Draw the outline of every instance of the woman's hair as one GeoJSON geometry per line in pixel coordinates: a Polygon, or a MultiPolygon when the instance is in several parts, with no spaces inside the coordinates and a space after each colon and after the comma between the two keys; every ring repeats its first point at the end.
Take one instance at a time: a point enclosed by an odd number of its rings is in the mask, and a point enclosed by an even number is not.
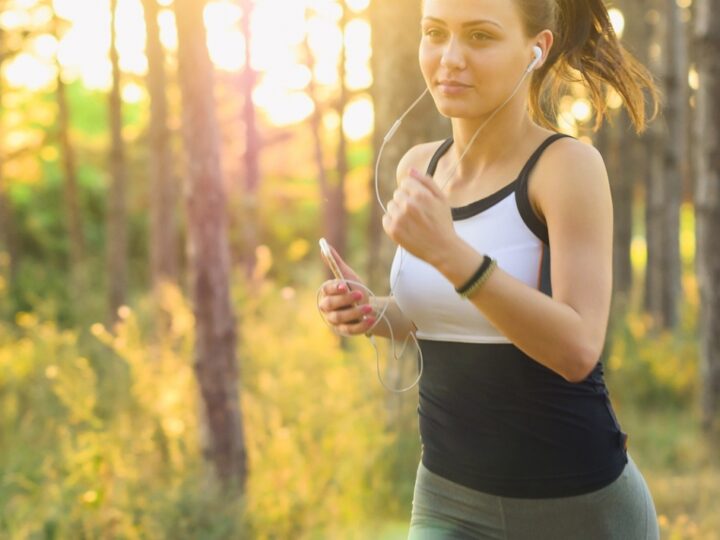
{"type": "Polygon", "coordinates": [[[590,93],[590,100],[596,110],[595,129],[598,129],[607,113],[607,94],[608,86],[614,89],[622,98],[637,133],[645,130],[647,122],[644,89],[649,92],[653,109],[652,117],[656,117],[659,106],[659,95],[650,72],[624,48],[615,34],[604,0],[515,0],[524,22],[527,35],[534,35],[546,29],[553,31],[555,40],[546,61],[533,75],[530,92],[530,110],[535,120],[547,127],[553,127],[552,119],[557,116],[557,103],[565,82],[584,82],[590,93]],[[552,71],[554,76],[547,77],[552,71]]]}

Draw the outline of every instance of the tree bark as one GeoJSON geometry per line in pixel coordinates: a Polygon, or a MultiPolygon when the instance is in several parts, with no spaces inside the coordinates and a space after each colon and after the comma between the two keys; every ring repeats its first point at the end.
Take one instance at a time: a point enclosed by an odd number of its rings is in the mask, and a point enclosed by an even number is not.
{"type": "Polygon", "coordinates": [[[168,124],[168,103],[166,93],[167,81],[165,63],[165,53],[159,38],[158,7],[156,0],[142,0],[143,5],[147,39],[146,54],[148,61],[147,83],[150,99],[149,144],[150,150],[150,180],[151,184],[150,203],[150,258],[151,282],[156,295],[159,294],[159,286],[164,282],[177,283],[178,279],[179,236],[178,225],[178,202],[179,194],[171,146],[171,136],[168,124]]]}
{"type": "MultiPolygon", "coordinates": [[[[680,90],[678,79],[679,62],[674,52],[674,35],[683,31],[675,26],[677,4],[672,0],[663,0],[663,12],[667,17],[661,17],[655,29],[656,41],[660,43],[662,53],[654,60],[654,70],[661,77],[667,97],[667,104],[662,122],[656,122],[648,139],[651,168],[646,189],[646,215],[647,259],[645,297],[645,308],[653,317],[657,328],[671,329],[677,325],[678,302],[680,290],[679,211],[682,188],[682,167],[672,146],[677,143],[675,138],[669,136],[677,126],[681,114],[677,108],[678,99],[676,95],[680,90]]],[[[684,141],[685,126],[676,135],[684,141]]]]}
{"type": "Polygon", "coordinates": [[[628,297],[632,284],[632,271],[630,255],[632,235],[632,214],[634,183],[632,169],[628,163],[623,163],[623,145],[629,143],[630,136],[627,132],[627,116],[623,110],[612,112],[612,123],[608,123],[597,133],[596,144],[604,159],[608,173],[612,193],[614,221],[613,230],[613,298],[628,297]]]}
{"type": "Polygon", "coordinates": [[[236,359],[236,319],[230,300],[226,197],[221,176],[219,135],[213,92],[214,75],[208,52],[203,17],[204,2],[193,0],[176,0],[174,4],[178,31],[179,72],[183,109],[183,136],[189,165],[187,194],[188,246],[194,314],[196,319],[195,370],[203,401],[210,441],[207,453],[219,479],[225,487],[244,491],[247,473],[246,453],[238,391],[239,372],[236,359]]]}
{"type": "Polygon", "coordinates": [[[72,286],[72,297],[76,297],[84,291],[85,281],[83,274],[83,264],[85,257],[85,247],[82,216],[78,199],[77,177],[75,155],[69,132],[69,108],[66,93],[66,86],[62,79],[62,70],[58,61],[57,66],[58,72],[57,81],[56,98],[58,106],[58,131],[64,176],[64,202],[66,227],[70,243],[70,271],[72,286]]]}
{"type": "Polygon", "coordinates": [[[328,240],[335,248],[342,258],[346,258],[347,227],[348,219],[345,201],[345,185],[348,172],[347,149],[347,140],[344,130],[344,115],[348,102],[348,93],[346,85],[346,58],[345,35],[347,20],[347,10],[346,1],[340,1],[341,15],[339,23],[341,32],[343,37],[339,62],[339,95],[335,108],[339,118],[338,131],[338,144],[336,152],[336,161],[335,174],[328,194],[329,198],[325,213],[324,234],[328,240]]]}
{"type": "MultiPolygon", "coordinates": [[[[84,272],[85,244],[81,206],[78,197],[78,186],[76,160],[70,134],[70,111],[67,96],[67,89],[62,77],[62,66],[56,58],[55,62],[57,71],[56,88],[56,100],[58,108],[58,135],[63,173],[64,173],[63,192],[65,216],[65,224],[69,240],[69,249],[71,293],[71,298],[77,297],[85,291],[86,283],[84,272]]],[[[61,21],[53,12],[52,30],[53,36],[59,41],[61,37],[61,21]]]]}
{"type": "Polygon", "coordinates": [[[698,0],[695,34],[698,57],[699,89],[697,95],[698,126],[697,149],[697,174],[695,195],[697,250],[696,260],[701,302],[700,339],[702,386],[702,415],[703,425],[716,447],[720,447],[720,286],[720,210],[720,0],[698,0]]]}
{"type": "Polygon", "coordinates": [[[680,8],[675,0],[665,0],[667,7],[668,33],[666,40],[668,67],[665,85],[667,93],[667,104],[665,108],[668,130],[668,136],[665,141],[664,164],[665,164],[667,197],[663,217],[663,226],[667,246],[662,252],[662,264],[664,271],[663,294],[661,308],[664,327],[673,329],[677,327],[679,319],[679,303],[682,292],[681,282],[680,229],[680,212],[685,176],[687,169],[687,156],[688,140],[687,136],[688,112],[688,71],[687,26],[682,20],[680,8]]]}
{"type": "Polygon", "coordinates": [[[109,120],[111,132],[111,147],[110,160],[111,182],[107,211],[107,237],[106,241],[107,251],[107,270],[109,298],[109,323],[114,323],[118,317],[117,309],[126,302],[127,288],[127,211],[126,207],[127,173],[124,144],[122,137],[122,104],[120,92],[120,77],[119,58],[116,43],[116,22],[117,0],[111,0],[111,36],[110,57],[112,65],[112,86],[109,96],[109,120]]]}
{"type": "Polygon", "coordinates": [[[262,147],[260,135],[258,131],[256,113],[252,98],[253,91],[256,84],[257,75],[251,66],[252,36],[250,23],[254,4],[253,0],[242,0],[241,4],[243,12],[241,27],[245,40],[245,66],[242,74],[243,116],[245,135],[245,146],[244,161],[245,179],[244,208],[245,212],[244,229],[244,252],[243,257],[246,277],[251,276],[256,263],[255,251],[259,243],[258,221],[259,187],[261,181],[259,159],[262,147]]]}

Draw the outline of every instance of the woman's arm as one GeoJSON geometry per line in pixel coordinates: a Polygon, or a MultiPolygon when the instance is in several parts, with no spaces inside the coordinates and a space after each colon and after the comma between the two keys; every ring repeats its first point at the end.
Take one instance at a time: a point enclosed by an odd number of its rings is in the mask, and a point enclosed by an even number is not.
{"type": "MultiPolygon", "coordinates": [[[[551,272],[552,298],[528,285],[498,267],[470,300],[496,328],[529,356],[574,383],[585,379],[596,365],[603,349],[609,315],[612,285],[613,209],[607,173],[601,156],[593,147],[571,139],[565,139],[548,148],[533,177],[537,183],[537,200],[547,223],[552,254],[551,272]]],[[[456,288],[465,283],[481,264],[483,256],[457,236],[446,244],[432,263],[456,288]]]]}

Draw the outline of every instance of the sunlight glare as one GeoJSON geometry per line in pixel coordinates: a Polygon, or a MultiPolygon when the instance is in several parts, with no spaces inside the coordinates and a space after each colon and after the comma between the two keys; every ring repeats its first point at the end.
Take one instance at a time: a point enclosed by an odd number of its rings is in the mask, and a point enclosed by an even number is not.
{"type": "Polygon", "coordinates": [[[358,13],[362,12],[368,9],[371,0],[346,0],[348,6],[353,12],[358,13]]]}
{"type": "Polygon", "coordinates": [[[618,38],[622,38],[624,32],[625,26],[625,18],[623,14],[618,8],[612,8],[608,10],[608,12],[613,28],[618,38]]]}
{"type": "Polygon", "coordinates": [[[11,10],[0,13],[0,27],[6,30],[13,30],[17,28],[25,28],[29,26],[31,21],[30,16],[26,11],[11,10]]]}
{"type": "Polygon", "coordinates": [[[343,43],[343,38],[342,33],[336,23],[325,18],[313,17],[308,20],[307,26],[309,46],[314,56],[320,61],[327,59],[332,59],[336,61],[340,54],[343,43]]]}
{"type": "Polygon", "coordinates": [[[145,54],[146,29],[142,5],[140,0],[118,0],[118,5],[116,17],[117,45],[120,66],[123,71],[141,76],[147,74],[147,60],[145,54]]]}
{"type": "Polygon", "coordinates": [[[36,6],[33,8],[31,16],[32,18],[32,24],[37,28],[45,26],[52,21],[53,15],[52,10],[50,6],[44,5],[36,6]]]}
{"type": "Polygon", "coordinates": [[[171,51],[177,51],[177,33],[174,13],[172,10],[164,9],[158,13],[158,21],[160,36],[160,41],[165,48],[171,51]]]}
{"type": "Polygon", "coordinates": [[[14,3],[17,8],[22,9],[29,10],[33,8],[36,4],[38,2],[35,0],[14,0],[14,3]]]}
{"type": "Polygon", "coordinates": [[[374,118],[374,114],[372,102],[369,96],[365,96],[356,99],[349,103],[344,112],[343,117],[343,130],[348,139],[355,141],[363,139],[369,136],[373,132],[374,118]]]}
{"type": "Polygon", "coordinates": [[[209,53],[212,61],[218,68],[228,71],[238,71],[244,66],[245,50],[245,40],[238,25],[242,15],[241,7],[226,0],[220,1],[216,0],[207,4],[204,11],[204,19],[207,30],[207,37],[209,53]]]}
{"type": "Polygon", "coordinates": [[[21,53],[8,61],[3,66],[4,77],[12,87],[24,87],[32,91],[38,91],[52,86],[57,74],[55,67],[44,62],[29,53],[21,53]]]}
{"type": "Polygon", "coordinates": [[[372,72],[368,60],[360,62],[347,61],[346,66],[346,84],[349,90],[354,91],[369,88],[373,82],[372,72]]]}
{"type": "Polygon", "coordinates": [[[107,91],[112,87],[112,68],[110,62],[103,58],[97,58],[83,67],[80,73],[84,86],[90,90],[107,91]]]}
{"type": "Polygon", "coordinates": [[[270,86],[280,88],[285,88],[293,90],[303,90],[311,83],[311,74],[310,69],[306,66],[294,63],[287,63],[289,64],[275,66],[270,70],[264,73],[263,79],[264,83],[270,86]]]}
{"type": "Polygon", "coordinates": [[[336,85],[339,79],[339,76],[336,63],[332,61],[322,61],[315,64],[314,74],[315,80],[318,84],[325,85],[336,85]]]}
{"type": "Polygon", "coordinates": [[[557,125],[560,132],[576,137],[578,136],[578,127],[574,116],[565,112],[561,110],[558,115],[557,120],[557,125]]]}
{"type": "Polygon", "coordinates": [[[307,94],[300,92],[285,93],[280,99],[273,102],[272,107],[268,108],[265,112],[271,122],[276,126],[282,126],[294,124],[302,121],[308,118],[314,112],[314,104],[307,94]]]}
{"type": "Polygon", "coordinates": [[[133,82],[131,82],[124,85],[121,93],[123,101],[127,103],[133,104],[141,102],[146,96],[146,92],[145,88],[133,82]]]}
{"type": "Polygon", "coordinates": [[[256,4],[251,20],[252,49],[251,56],[251,65],[254,70],[263,71],[271,68],[274,64],[283,62],[288,58],[295,58],[293,49],[301,43],[305,37],[304,6],[302,2],[287,3],[276,0],[266,0],[256,4]],[[278,13],[282,13],[283,17],[278,17],[278,13]]]}
{"type": "Polygon", "coordinates": [[[690,68],[688,74],[688,83],[690,87],[694,90],[698,90],[700,86],[699,74],[695,65],[693,64],[690,68]]]}
{"type": "Polygon", "coordinates": [[[361,60],[366,60],[370,58],[371,54],[371,28],[368,22],[362,19],[357,18],[348,22],[345,29],[345,37],[344,41],[346,49],[346,54],[349,58],[361,60]]]}
{"type": "Polygon", "coordinates": [[[587,99],[582,98],[576,99],[572,105],[571,110],[574,117],[580,122],[587,122],[591,118],[592,114],[592,107],[590,103],[587,99]]]}
{"type": "Polygon", "coordinates": [[[55,56],[57,52],[59,43],[55,37],[49,34],[41,34],[32,41],[31,50],[41,59],[48,62],[54,62],[55,56]]]}
{"type": "Polygon", "coordinates": [[[52,0],[53,8],[54,12],[61,18],[77,23],[79,21],[86,21],[91,20],[96,17],[101,17],[101,19],[95,21],[96,26],[109,25],[109,0],[86,2],[79,2],[76,0],[52,0]]]}
{"type": "Polygon", "coordinates": [[[608,92],[607,99],[606,101],[608,106],[612,109],[619,109],[623,104],[623,99],[621,95],[616,91],[614,89],[610,88],[608,92]]]}

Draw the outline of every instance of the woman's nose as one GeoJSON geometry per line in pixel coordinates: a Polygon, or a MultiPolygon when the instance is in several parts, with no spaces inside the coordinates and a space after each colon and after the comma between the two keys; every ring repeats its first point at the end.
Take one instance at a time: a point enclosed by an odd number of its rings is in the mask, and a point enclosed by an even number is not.
{"type": "Polygon", "coordinates": [[[456,38],[453,37],[448,40],[443,52],[441,59],[441,66],[449,71],[460,70],[465,67],[465,61],[461,45],[456,38]]]}

